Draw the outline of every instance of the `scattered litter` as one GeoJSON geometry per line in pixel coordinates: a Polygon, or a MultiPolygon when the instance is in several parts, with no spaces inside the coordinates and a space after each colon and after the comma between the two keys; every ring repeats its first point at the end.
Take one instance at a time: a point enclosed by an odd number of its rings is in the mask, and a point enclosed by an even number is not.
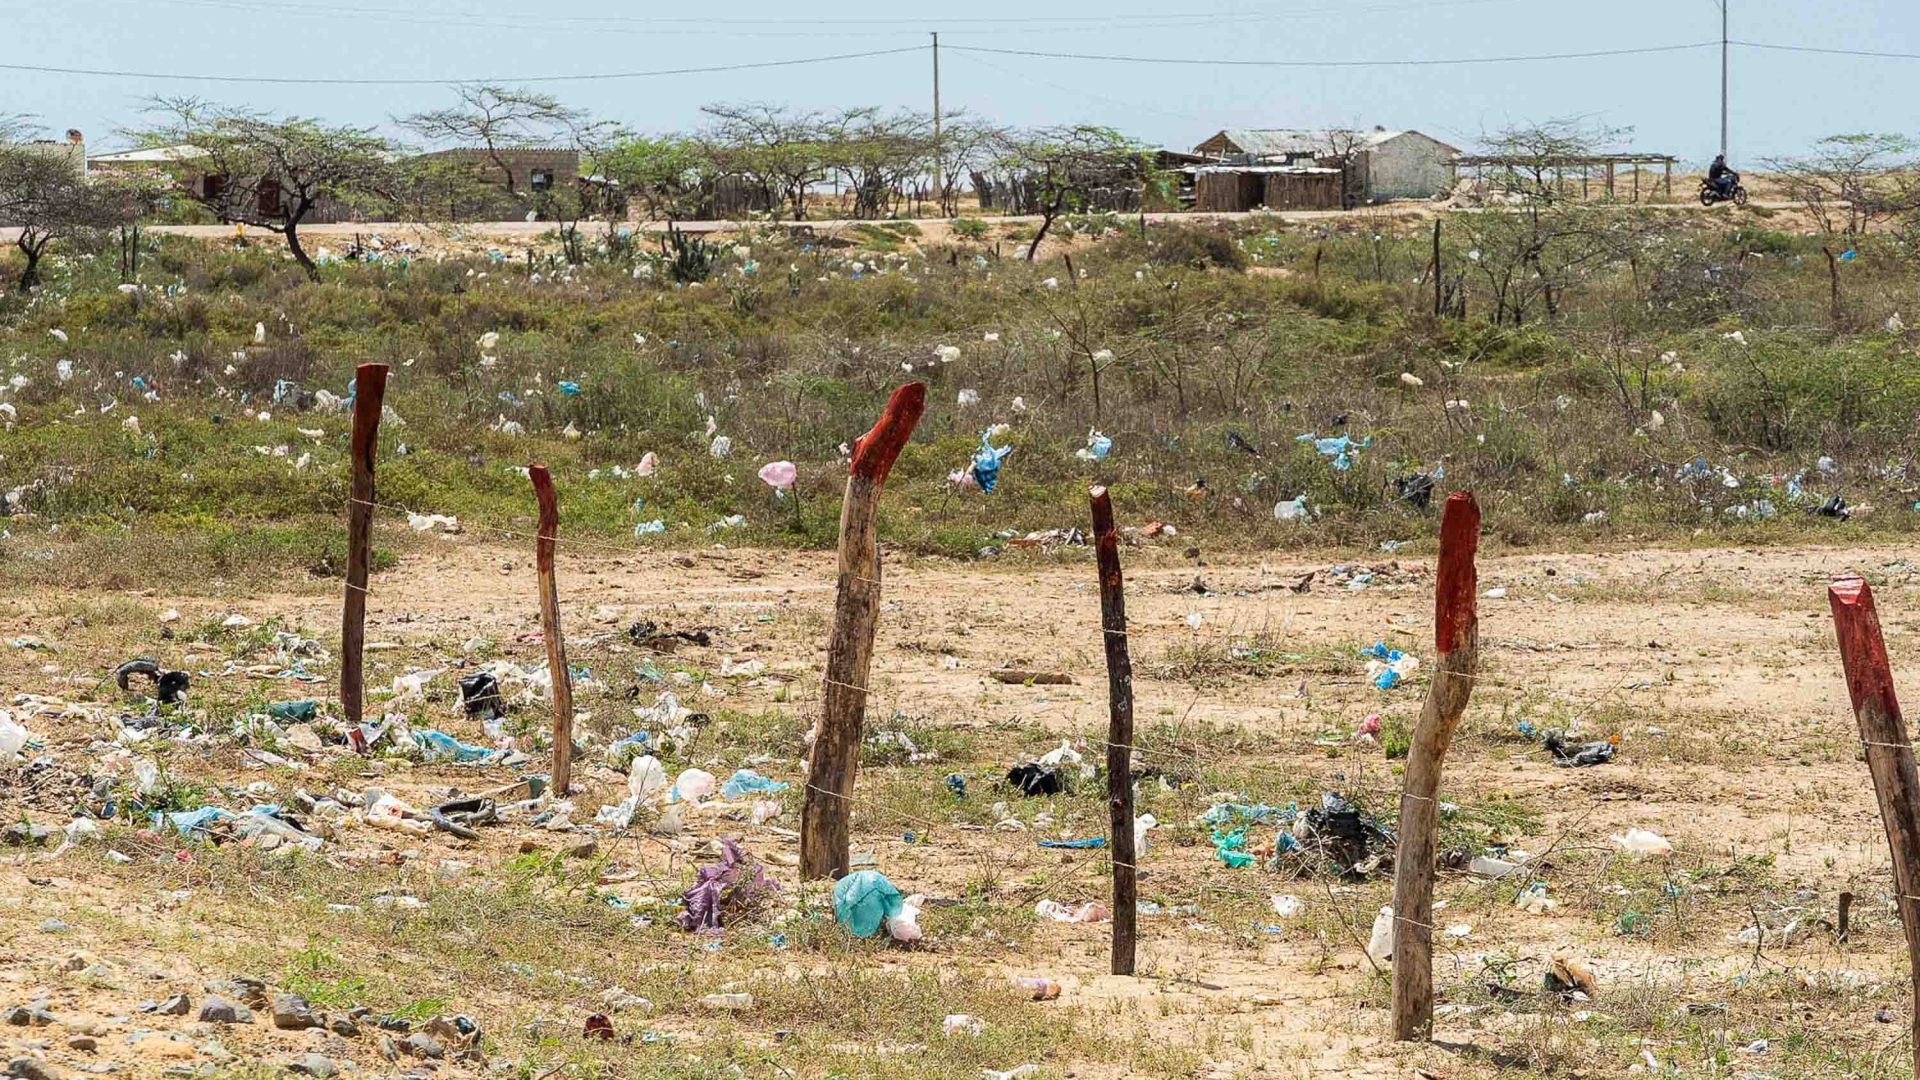
{"type": "Polygon", "coordinates": [[[1092,461],[1105,460],[1108,456],[1112,448],[1112,439],[1095,430],[1089,430],[1085,447],[1075,452],[1076,456],[1082,460],[1092,461]]]}
{"type": "Polygon", "coordinates": [[[116,684],[122,691],[131,691],[128,680],[134,675],[144,675],[153,681],[156,700],[161,704],[179,704],[189,686],[189,675],[183,671],[163,671],[153,659],[143,657],[126,662],[117,668],[114,676],[116,684]]]}
{"type": "Polygon", "coordinates": [[[1033,761],[1013,767],[1006,775],[1007,782],[1028,796],[1056,795],[1065,791],[1065,782],[1057,770],[1033,761]]]}
{"type": "Polygon", "coordinates": [[[831,894],[835,920],[856,937],[865,938],[873,937],[889,922],[901,915],[905,907],[904,898],[886,877],[876,870],[859,870],[842,877],[835,885],[831,894]]]}
{"type": "Polygon", "coordinates": [[[734,839],[724,838],[719,841],[721,856],[719,862],[698,868],[694,882],[683,894],[684,911],[676,918],[681,928],[690,931],[719,931],[726,919],[752,911],[780,887],[767,876],[764,866],[747,857],[734,839]]]}
{"type": "Polygon", "coordinates": [[[1627,852],[1637,854],[1665,855],[1671,853],[1673,849],[1671,843],[1657,833],[1636,827],[1631,827],[1623,834],[1612,835],[1611,839],[1627,852]]]}
{"type": "Polygon", "coordinates": [[[1392,690],[1404,679],[1419,667],[1419,659],[1387,646],[1383,640],[1361,651],[1361,655],[1370,658],[1366,666],[1366,676],[1375,687],[1382,690],[1392,690]]]}

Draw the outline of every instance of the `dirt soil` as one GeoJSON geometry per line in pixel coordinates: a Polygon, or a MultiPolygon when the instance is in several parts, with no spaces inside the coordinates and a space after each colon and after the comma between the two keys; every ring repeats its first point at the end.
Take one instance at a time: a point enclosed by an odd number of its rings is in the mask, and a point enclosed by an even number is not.
{"type": "MultiPolygon", "coordinates": [[[[1037,900],[1105,900],[1104,853],[1039,848],[1035,840],[1105,833],[1100,781],[1081,781],[1073,798],[1024,799],[995,778],[1019,757],[1079,739],[1088,764],[1102,760],[1108,708],[1091,553],[1074,546],[966,563],[888,556],[867,730],[955,739],[940,762],[887,759],[862,771],[853,840],[903,891],[950,899],[981,892],[990,915],[962,921],[932,907],[921,947],[844,950],[831,923],[810,932],[824,945],[747,954],[738,978],[808,979],[862,970],[1002,987],[1007,976],[1046,975],[1065,987],[1058,1001],[1008,1007],[1097,1040],[1018,1048],[1048,1076],[1361,1077],[1626,1074],[1656,1060],[1691,1075],[1903,1075],[1909,1000],[1887,851],[1834,647],[1823,584],[1839,571],[1865,571],[1876,586],[1896,672],[1920,670],[1913,631],[1920,593],[1906,548],[1503,553],[1480,560],[1482,673],[1442,794],[1496,823],[1481,834],[1532,856],[1559,908],[1539,915],[1515,908],[1516,885],[1443,869],[1435,975],[1443,996],[1434,1045],[1398,1046],[1386,1037],[1389,991],[1361,946],[1390,890],[1390,871],[1360,883],[1323,873],[1224,866],[1192,814],[1228,791],[1239,801],[1310,806],[1329,788],[1391,817],[1401,762],[1353,732],[1375,712],[1389,732],[1413,725],[1426,672],[1386,692],[1369,683],[1356,650],[1378,640],[1432,662],[1432,553],[1255,557],[1197,562],[1178,537],[1125,548],[1141,747],[1162,825],[1142,863],[1141,895],[1172,911],[1140,918],[1139,978],[1106,975],[1107,927],[1035,920],[1037,900]],[[1588,768],[1556,768],[1520,722],[1619,739],[1615,761],[1588,768]],[[1577,956],[1598,980],[1592,1001],[1532,1003],[1549,957],[1577,956]],[[1666,837],[1671,856],[1630,856],[1609,838],[1635,827],[1666,837]],[[1007,685],[988,674],[998,666],[1071,675],[1071,685],[1007,685]],[[1843,890],[1857,896],[1848,943],[1828,929],[1843,890]],[[1485,995],[1506,971],[1522,1001],[1485,995]],[[1297,895],[1305,913],[1276,915],[1275,894],[1297,895]],[[963,804],[942,788],[947,772],[968,778],[963,804]]],[[[699,667],[685,704],[718,715],[764,718],[774,735],[757,768],[791,785],[770,823],[690,811],[684,835],[627,842],[608,829],[492,825],[477,842],[344,825],[319,857],[331,883],[295,897],[218,869],[274,855],[119,828],[54,855],[51,846],[0,848],[0,1011],[43,1001],[53,1023],[0,1026],[6,1057],[31,1056],[50,1070],[158,1075],[322,1054],[372,1074],[426,1066],[387,1059],[370,1017],[355,1035],[275,1030],[260,1007],[251,1025],[141,1012],[137,1003],[187,992],[194,1008],[242,963],[277,991],[318,940],[378,990],[383,966],[432,974],[434,941],[396,935],[387,952],[355,953],[346,902],[354,876],[409,872],[420,889],[492,880],[527,852],[552,853],[598,835],[612,893],[674,895],[709,838],[738,835],[792,897],[805,893],[795,873],[802,737],[814,718],[834,590],[830,555],[719,549],[673,554],[574,548],[558,567],[572,662],[594,672],[579,701],[589,733],[572,821],[583,824],[627,789],[598,753],[659,690],[633,675],[636,665],[699,667]],[[711,631],[714,643],[657,655],[624,635],[638,621],[711,631]]],[[[314,697],[334,716],[334,661],[308,664],[326,683],[292,682],[204,628],[236,614],[338,645],[338,583],[297,581],[270,595],[236,595],[190,579],[135,594],[0,595],[0,698],[62,770],[125,776],[111,749],[113,713],[142,711],[105,674],[137,652],[193,670],[195,704],[314,697]]],[[[529,665],[543,656],[529,555],[469,534],[417,548],[372,583],[368,685],[379,692],[408,668],[456,667],[485,651],[529,665]]],[[[204,783],[207,800],[236,808],[306,788],[382,786],[416,806],[513,781],[508,765],[365,763],[342,748],[280,751],[304,771],[253,767],[219,739],[174,753],[171,767],[204,783]]],[[[606,986],[537,993],[500,976],[446,986],[438,997],[482,1024],[490,1057],[429,1062],[445,1072],[542,1074],[577,1036],[525,1035],[544,1016],[573,1034],[606,986]]],[[[730,961],[665,935],[586,946],[628,991],[667,1002],[677,972],[730,961]]],[[[0,807],[8,821],[64,827],[71,793],[0,771],[0,807]]],[[[455,706],[452,671],[431,682],[413,724],[485,742],[455,706]]],[[[646,1024],[696,1045],[715,1020],[691,1001],[661,1007],[646,1024]]],[[[723,780],[750,755],[715,729],[690,756],[723,780]]],[[[749,1044],[791,1018],[752,1014],[725,1038],[749,1044]]],[[[826,1066],[790,1063],[746,1075],[828,1075],[826,1066]]],[[[578,930],[537,947],[580,949],[578,930]]]]}

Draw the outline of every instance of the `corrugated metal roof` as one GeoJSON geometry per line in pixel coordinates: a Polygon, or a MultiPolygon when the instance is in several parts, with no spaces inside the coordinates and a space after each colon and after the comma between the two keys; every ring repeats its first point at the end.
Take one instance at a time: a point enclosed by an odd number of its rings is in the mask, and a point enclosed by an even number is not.
{"type": "Polygon", "coordinates": [[[199,148],[188,144],[180,144],[171,146],[137,149],[93,155],[88,158],[89,164],[161,164],[189,160],[205,156],[205,152],[199,148]]]}
{"type": "MultiPolygon", "coordinates": [[[[1224,129],[1217,137],[1223,136],[1243,153],[1256,158],[1332,154],[1336,147],[1354,141],[1365,147],[1374,147],[1406,134],[1424,134],[1413,130],[1377,130],[1358,132],[1339,129],[1224,129]]],[[[1440,144],[1457,153],[1457,148],[1440,144]]]]}

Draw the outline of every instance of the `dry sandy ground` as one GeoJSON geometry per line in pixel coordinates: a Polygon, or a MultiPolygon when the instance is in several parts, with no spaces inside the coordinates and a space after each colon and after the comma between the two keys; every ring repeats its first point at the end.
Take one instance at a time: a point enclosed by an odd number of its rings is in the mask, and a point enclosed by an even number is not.
{"type": "MultiPolygon", "coordinates": [[[[1491,954],[1517,958],[1530,985],[1549,953],[1585,958],[1601,982],[1594,1012],[1720,1001],[1756,972],[1851,979],[1858,992],[1818,1020],[1838,1046],[1895,1042],[1908,1018],[1899,930],[1886,905],[1889,859],[1831,637],[1823,583],[1837,571],[1864,570],[1875,581],[1897,672],[1920,670],[1913,632],[1920,590],[1903,548],[1504,553],[1481,559],[1483,674],[1443,791],[1462,802],[1526,806],[1538,822],[1513,846],[1567,856],[1578,873],[1552,879],[1566,911],[1529,916],[1466,875],[1444,875],[1441,895],[1469,932],[1440,949],[1436,975],[1459,1002],[1491,954]],[[1774,863],[1768,893],[1825,913],[1846,888],[1861,896],[1853,945],[1815,934],[1758,951],[1729,937],[1748,923],[1750,898],[1693,908],[1699,925],[1645,939],[1616,935],[1596,910],[1622,867],[1608,837],[1635,826],[1672,840],[1671,866],[1706,867],[1762,855],[1774,863]],[[1561,770],[1510,732],[1521,717],[1622,739],[1614,764],[1561,770]]],[[[957,962],[1060,979],[1077,1021],[1197,1046],[1196,1076],[1473,1076],[1494,1074],[1534,1021],[1483,1006],[1441,1012],[1442,1047],[1400,1048],[1383,1039],[1385,992],[1350,935],[1365,937],[1385,884],[1351,887],[1221,867],[1203,837],[1197,847],[1160,843],[1143,861],[1143,892],[1203,906],[1199,917],[1142,918],[1141,979],[1104,975],[1105,927],[1041,924],[1028,948],[997,955],[975,942],[879,957],[888,969],[942,971],[957,962]],[[1314,931],[1250,932],[1269,893],[1305,899],[1314,931]]],[[[1431,557],[1370,555],[1377,577],[1358,591],[1328,572],[1336,556],[1239,557],[1201,566],[1180,552],[1184,539],[1126,549],[1141,734],[1168,772],[1247,778],[1244,794],[1276,804],[1338,786],[1388,809],[1398,780],[1380,749],[1344,737],[1370,711],[1412,724],[1425,683],[1383,693],[1366,683],[1351,656],[1376,639],[1431,659],[1431,557]],[[1253,642],[1290,657],[1238,673],[1222,658],[1253,642]],[[1202,672],[1180,662],[1193,654],[1220,662],[1202,672]]],[[[1095,761],[1107,721],[1097,603],[1086,549],[976,563],[889,557],[868,730],[915,722],[969,732],[983,749],[977,777],[1068,737],[1086,737],[1095,761]],[[1073,686],[1005,686],[986,675],[996,665],[1072,674],[1073,686]]],[[[811,721],[832,598],[830,556],[745,550],[631,554],[577,548],[559,567],[574,663],[592,663],[610,694],[582,700],[596,725],[618,728],[634,661],[619,632],[637,619],[715,630],[715,647],[690,652],[710,668],[758,658],[769,673],[723,685],[726,709],[782,711],[797,734],[811,721]]],[[[138,1074],[209,1059],[180,1040],[127,1044],[127,1032],[206,1034],[187,1018],[128,1017],[132,1004],[221,974],[194,961],[44,930],[48,916],[82,926],[97,906],[136,908],[157,924],[189,919],[192,903],[170,908],[149,875],[128,875],[79,850],[56,859],[29,852],[0,876],[0,1010],[42,993],[101,1032],[98,1051],[68,1051],[65,1028],[0,1028],[0,1041],[66,1067],[122,1060],[138,1074]],[[139,978],[79,989],[53,963],[79,947],[139,978]]],[[[58,652],[0,649],[0,687],[113,702],[99,673],[127,651],[180,648],[155,637],[161,612],[177,607],[185,627],[234,611],[333,639],[340,605],[333,586],[300,584],[292,591],[232,597],[211,586],[112,596],[0,595],[0,639],[42,634],[58,652]],[[105,629],[117,618],[138,627],[133,646],[105,629]]],[[[526,554],[465,537],[426,547],[374,580],[368,638],[400,647],[372,655],[369,683],[380,687],[407,666],[435,667],[477,637],[526,662],[539,656],[537,608],[526,554]]],[[[865,772],[854,841],[907,890],[953,896],[991,863],[1007,905],[1101,897],[1102,862],[1034,848],[1032,834],[961,829],[883,801],[901,796],[888,768],[865,772]],[[932,843],[903,844],[902,829],[925,831],[932,843]]],[[[515,840],[395,839],[362,831],[340,845],[387,845],[393,859],[508,859],[515,840]]],[[[1575,1075],[1621,1075],[1640,1050],[1576,1033],[1575,1075]]],[[[29,721],[57,755],[79,757],[105,723],[73,716],[29,721]]],[[[793,814],[768,827],[732,827],[790,883],[793,814]]],[[[423,802],[449,785],[485,786],[466,770],[422,766],[385,782],[423,802]]],[[[308,1044],[262,1028],[224,1037],[240,1056],[277,1060],[308,1044]]],[[[498,1031],[530,1007],[497,988],[462,1002],[498,1031]]],[[[621,777],[588,764],[581,820],[620,789],[621,777]]],[[[5,817],[59,825],[65,818],[0,787],[5,817]]],[[[463,739],[477,736],[448,705],[451,676],[440,676],[434,714],[463,739]]],[[[1124,1063],[1084,1061],[1048,1065],[1080,1077],[1128,1074],[1124,1063]]],[[[1788,1021],[1733,1010],[1728,1038],[1788,1021]]],[[[1098,802],[1059,829],[1103,832],[1098,802]]],[[[331,1051],[390,1071],[361,1041],[331,1051]]],[[[778,779],[798,780],[797,754],[762,766],[778,779]]],[[[322,688],[266,687],[273,696],[305,696],[322,688]]]]}

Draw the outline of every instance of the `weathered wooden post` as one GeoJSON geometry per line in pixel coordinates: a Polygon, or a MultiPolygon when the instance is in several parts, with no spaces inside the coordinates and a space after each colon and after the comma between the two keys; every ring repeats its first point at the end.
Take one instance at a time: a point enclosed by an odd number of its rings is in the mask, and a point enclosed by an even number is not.
{"type": "Polygon", "coordinates": [[[1441,316],[1443,291],[1441,274],[1442,264],[1441,231],[1442,227],[1440,218],[1436,217],[1433,225],[1432,248],[1433,286],[1433,315],[1437,319],[1441,316]]]}
{"type": "Polygon", "coordinates": [[[925,383],[910,383],[895,389],[875,426],[855,443],[841,516],[837,596],[825,678],[823,714],[811,753],[802,816],[800,864],[802,878],[840,877],[850,870],[850,803],[857,767],[881,589],[876,517],[880,489],[925,408],[925,383]]]}
{"type": "Polygon", "coordinates": [[[533,464],[528,470],[538,505],[538,521],[536,537],[536,564],[544,637],[551,676],[554,715],[552,737],[551,782],[555,794],[564,796],[570,789],[573,709],[570,674],[561,627],[555,570],[555,553],[559,523],[556,496],[548,467],[533,464]]]}
{"type": "Polygon", "coordinates": [[[1396,1040],[1415,1040],[1430,1035],[1433,1014],[1432,947],[1433,890],[1436,862],[1438,811],[1437,797],[1446,752],[1471,695],[1477,663],[1476,564],[1481,514],[1470,492],[1455,492],[1447,498],[1442,515],[1436,587],[1435,628],[1436,658],[1432,684],[1411,742],[1400,809],[1398,846],[1395,861],[1393,957],[1393,1021],[1396,1040]]]}
{"type": "Polygon", "coordinates": [[[1136,887],[1137,873],[1131,762],[1133,743],[1133,682],[1127,635],[1123,579],[1118,553],[1118,540],[1108,490],[1098,485],[1089,491],[1099,582],[1103,634],[1109,686],[1109,726],[1106,755],[1113,883],[1111,972],[1117,975],[1133,975],[1135,968],[1137,909],[1136,887]]]}
{"type": "Polygon", "coordinates": [[[350,493],[348,505],[348,556],[343,610],[340,696],[344,722],[350,731],[359,727],[364,718],[364,628],[371,545],[371,532],[375,495],[374,475],[377,435],[389,367],[385,364],[367,363],[356,368],[350,442],[350,493]]]}
{"type": "Polygon", "coordinates": [[[1871,590],[1861,577],[1845,577],[1830,583],[1829,598],[1848,687],[1892,855],[1894,885],[1908,948],[1915,1000],[1911,1044],[1915,1074],[1920,1076],[1920,887],[1914,876],[1920,872],[1920,783],[1912,747],[1895,695],[1889,662],[1871,590]]]}

